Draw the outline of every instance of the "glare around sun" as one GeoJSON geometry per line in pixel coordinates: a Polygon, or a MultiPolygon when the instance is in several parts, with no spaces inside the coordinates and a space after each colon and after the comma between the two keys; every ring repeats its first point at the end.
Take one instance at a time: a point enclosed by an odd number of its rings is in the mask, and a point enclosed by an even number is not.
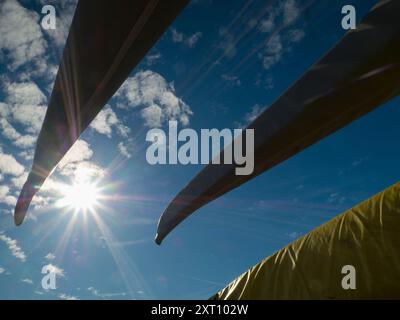
{"type": "Polygon", "coordinates": [[[59,206],[73,209],[76,211],[82,211],[93,210],[94,206],[98,203],[99,194],[98,190],[94,184],[84,183],[79,183],[77,184],[64,186],[62,192],[62,198],[58,202],[59,206]]]}

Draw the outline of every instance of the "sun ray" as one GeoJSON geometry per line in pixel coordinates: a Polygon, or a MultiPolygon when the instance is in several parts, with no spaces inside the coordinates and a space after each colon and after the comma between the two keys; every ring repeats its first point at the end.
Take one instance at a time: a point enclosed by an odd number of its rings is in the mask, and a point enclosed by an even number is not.
{"type": "Polygon", "coordinates": [[[99,192],[94,184],[87,183],[83,182],[71,186],[65,185],[62,191],[63,197],[58,201],[57,205],[61,207],[69,207],[77,212],[84,211],[82,212],[93,211],[95,206],[98,204],[99,192]]]}
{"type": "Polygon", "coordinates": [[[93,215],[96,225],[101,233],[118,269],[121,277],[132,299],[143,298],[137,292],[145,292],[148,297],[152,295],[149,289],[144,280],[142,275],[132,260],[127,254],[124,249],[116,246],[112,246],[113,243],[117,243],[117,240],[111,231],[99,215],[93,215]]]}

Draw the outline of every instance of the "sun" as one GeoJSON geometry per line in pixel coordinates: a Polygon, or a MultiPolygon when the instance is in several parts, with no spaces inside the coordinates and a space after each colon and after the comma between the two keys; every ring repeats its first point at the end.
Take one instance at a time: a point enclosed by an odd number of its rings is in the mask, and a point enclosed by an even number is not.
{"type": "Polygon", "coordinates": [[[79,183],[69,186],[64,186],[62,192],[62,198],[58,201],[58,205],[62,207],[67,207],[75,210],[76,211],[82,211],[84,212],[89,211],[93,211],[94,207],[98,204],[99,192],[95,184],[83,183],[79,183]]]}

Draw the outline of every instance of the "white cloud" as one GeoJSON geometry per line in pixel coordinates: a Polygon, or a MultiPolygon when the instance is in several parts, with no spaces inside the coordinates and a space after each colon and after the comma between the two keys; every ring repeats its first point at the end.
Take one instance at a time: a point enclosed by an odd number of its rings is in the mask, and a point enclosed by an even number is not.
{"type": "Polygon", "coordinates": [[[275,16],[274,14],[270,14],[268,18],[266,19],[261,20],[258,26],[259,31],[263,33],[267,33],[272,31],[275,25],[274,18],[275,20],[275,16]]]}
{"type": "Polygon", "coordinates": [[[18,147],[23,149],[34,146],[36,142],[37,137],[29,134],[25,135],[20,134],[5,118],[1,118],[3,119],[0,119],[0,129],[4,137],[12,142],[12,144],[18,147]]]}
{"type": "Polygon", "coordinates": [[[46,97],[39,88],[34,82],[22,82],[18,83],[12,82],[14,83],[7,83],[4,88],[6,93],[7,97],[6,99],[8,103],[18,105],[40,105],[46,101],[46,97]]]}
{"type": "Polygon", "coordinates": [[[174,28],[171,28],[172,37],[172,41],[176,43],[182,43],[186,46],[193,49],[202,36],[202,32],[196,32],[191,35],[187,36],[183,33],[178,31],[174,28]]]}
{"type": "Polygon", "coordinates": [[[257,104],[252,107],[250,112],[245,115],[245,120],[247,123],[251,123],[252,122],[263,112],[265,108],[261,107],[261,106],[257,104]]]}
{"type": "Polygon", "coordinates": [[[33,285],[34,284],[32,280],[28,278],[23,278],[25,279],[21,279],[21,282],[26,283],[30,285],[33,285]]]}
{"type": "Polygon", "coordinates": [[[194,48],[195,46],[202,36],[202,32],[197,32],[195,33],[186,39],[185,44],[190,48],[194,48]]]}
{"type": "Polygon", "coordinates": [[[146,126],[151,127],[161,127],[163,118],[163,110],[158,105],[154,104],[147,107],[141,111],[141,114],[145,121],[146,126]]]}
{"type": "Polygon", "coordinates": [[[72,179],[76,183],[90,183],[99,178],[103,177],[106,171],[101,167],[91,162],[87,161],[81,161],[83,162],[73,163],[67,164],[60,172],[61,175],[67,176],[72,179]]]}
{"type": "Polygon", "coordinates": [[[63,293],[59,294],[58,297],[62,300],[79,300],[79,298],[75,296],[68,295],[63,293]]]}
{"type": "Polygon", "coordinates": [[[258,28],[261,32],[271,32],[275,26],[275,19],[281,18],[283,22],[283,30],[280,32],[273,35],[267,42],[263,51],[257,55],[262,61],[264,69],[268,70],[278,63],[282,58],[284,53],[290,51],[292,44],[300,42],[305,37],[305,32],[299,28],[286,31],[285,29],[296,22],[300,16],[301,10],[295,0],[285,0],[271,12],[268,18],[260,21],[258,28]]]}
{"type": "MultiPolygon", "coordinates": [[[[89,144],[85,141],[79,138],[59,163],[57,167],[57,170],[61,175],[69,177],[74,183],[89,183],[96,179],[104,176],[105,172],[104,168],[88,160],[93,156],[93,152],[89,144]]],[[[45,183],[42,187],[42,191],[48,193],[53,193],[60,189],[60,183],[55,180],[47,179],[45,183]]]]}
{"type": "Polygon", "coordinates": [[[289,41],[294,42],[294,43],[299,42],[304,38],[305,34],[305,32],[303,30],[299,29],[293,29],[288,32],[288,35],[289,41]]]}
{"type": "Polygon", "coordinates": [[[241,81],[238,76],[231,75],[225,74],[224,74],[220,76],[222,77],[221,78],[231,84],[236,86],[240,86],[241,85],[241,81]]]}
{"type": "Polygon", "coordinates": [[[118,149],[121,154],[127,158],[130,158],[131,156],[131,155],[130,151],[129,151],[127,146],[122,142],[119,142],[118,145],[118,149]]]}
{"type": "Polygon", "coordinates": [[[6,118],[10,113],[10,109],[8,105],[2,102],[0,102],[0,115],[2,118],[6,118]]]}
{"type": "Polygon", "coordinates": [[[287,233],[286,235],[291,238],[294,239],[295,239],[299,238],[302,234],[303,233],[299,232],[293,231],[295,232],[287,233]]]}
{"type": "Polygon", "coordinates": [[[35,63],[39,61],[39,64],[45,53],[47,45],[40,28],[39,19],[40,18],[38,14],[23,7],[15,0],[1,1],[0,8],[0,60],[9,61],[8,68],[13,70],[27,63],[35,63]]]}
{"type": "Polygon", "coordinates": [[[16,197],[13,196],[9,194],[10,189],[6,186],[0,186],[0,203],[3,203],[9,206],[15,206],[15,205],[17,201],[16,197]]]}
{"type": "Polygon", "coordinates": [[[242,128],[246,127],[258,117],[265,109],[266,108],[259,106],[261,105],[256,104],[251,108],[250,112],[246,113],[244,117],[244,123],[237,123],[237,127],[242,128]]]}
{"type": "Polygon", "coordinates": [[[137,72],[134,76],[127,79],[115,95],[120,99],[125,98],[129,103],[127,106],[121,103],[117,105],[121,107],[126,108],[145,107],[140,114],[145,121],[145,125],[149,127],[158,127],[168,120],[175,120],[180,121],[182,125],[189,125],[189,118],[192,114],[190,107],[181,99],[176,96],[175,90],[173,84],[168,82],[159,74],[149,70],[137,72]]]}
{"type": "Polygon", "coordinates": [[[232,58],[236,55],[237,51],[237,46],[236,48],[237,40],[233,35],[228,32],[224,29],[221,29],[219,33],[222,37],[220,44],[220,47],[224,53],[224,57],[231,58],[232,58]]]}
{"type": "Polygon", "coordinates": [[[51,261],[55,259],[55,255],[53,253],[49,252],[44,258],[49,261],[51,261]]]}
{"type": "Polygon", "coordinates": [[[18,259],[22,262],[25,262],[27,257],[21,247],[19,246],[18,245],[17,241],[5,235],[4,232],[0,232],[0,240],[4,242],[7,246],[8,248],[11,252],[14,257],[18,259]]]}
{"type": "Polygon", "coordinates": [[[333,193],[329,195],[328,201],[329,203],[333,203],[342,204],[346,202],[347,198],[339,193],[333,193]]]}
{"type": "Polygon", "coordinates": [[[124,125],[121,123],[116,126],[116,127],[118,134],[122,137],[126,137],[124,138],[128,137],[128,136],[130,132],[130,128],[128,126],[124,125]]]}
{"type": "Polygon", "coordinates": [[[161,57],[161,53],[157,52],[155,53],[154,53],[146,55],[145,60],[146,60],[146,64],[149,66],[153,65],[154,64],[159,60],[160,60],[162,56],[161,57]]]}
{"type": "Polygon", "coordinates": [[[37,217],[34,215],[34,211],[47,207],[53,198],[51,197],[45,197],[38,195],[36,195],[33,199],[31,203],[32,207],[33,205],[33,210],[29,211],[28,214],[27,219],[30,219],[36,222],[37,221],[37,217]]]}
{"type": "Polygon", "coordinates": [[[38,198],[38,195],[46,195],[50,194],[59,193],[62,189],[64,185],[63,183],[58,181],[51,177],[48,177],[43,184],[39,192],[33,199],[38,198]]]}
{"type": "Polygon", "coordinates": [[[179,32],[174,28],[171,28],[172,36],[172,41],[174,42],[178,42],[178,43],[183,41],[184,36],[183,33],[179,32]]]}
{"type": "Polygon", "coordinates": [[[34,156],[34,150],[32,149],[28,149],[30,150],[24,150],[18,153],[18,156],[22,157],[24,160],[28,161],[33,160],[34,156]]]}
{"type": "Polygon", "coordinates": [[[262,56],[263,62],[263,67],[268,70],[269,69],[273,66],[279,61],[281,60],[283,50],[283,46],[280,35],[274,35],[268,42],[265,48],[265,51],[263,57],[262,56]]]}
{"type": "Polygon", "coordinates": [[[5,186],[0,186],[0,197],[7,195],[9,191],[9,187],[5,186]]]}
{"type": "Polygon", "coordinates": [[[286,0],[283,5],[283,21],[285,25],[287,25],[291,24],[299,17],[300,13],[300,9],[297,4],[295,0],[286,0]]]}
{"type": "Polygon", "coordinates": [[[0,103],[0,114],[2,117],[0,120],[0,129],[3,136],[7,139],[11,140],[12,144],[20,148],[24,149],[33,147],[36,142],[38,133],[42,125],[47,107],[40,105],[46,103],[46,98],[37,85],[33,82],[28,82],[10,83],[7,79],[3,85],[5,97],[7,103],[0,103]],[[14,127],[13,123],[21,125],[28,134],[21,133],[14,127]]]}
{"type": "Polygon", "coordinates": [[[0,267],[0,274],[6,273],[5,272],[6,270],[4,268],[0,267]]]}
{"type": "Polygon", "coordinates": [[[28,177],[28,173],[26,172],[25,172],[20,175],[21,176],[11,178],[12,185],[19,189],[21,189],[26,181],[28,177]]]}
{"type": "Polygon", "coordinates": [[[120,296],[125,296],[128,294],[125,292],[107,293],[102,293],[98,290],[93,287],[88,287],[88,289],[87,290],[93,294],[93,295],[104,299],[120,296]]]}
{"type": "Polygon", "coordinates": [[[260,86],[267,90],[274,88],[273,78],[269,75],[264,76],[264,74],[260,73],[258,73],[256,77],[255,85],[258,86],[260,86]]]}
{"type": "Polygon", "coordinates": [[[24,172],[24,168],[12,155],[3,153],[1,149],[0,150],[0,173],[16,176],[21,176],[24,172]]]}
{"type": "Polygon", "coordinates": [[[38,134],[42,126],[42,125],[46,111],[46,107],[42,106],[24,105],[14,105],[13,110],[13,119],[17,122],[24,125],[26,131],[34,134],[38,134]]]}
{"type": "Polygon", "coordinates": [[[90,159],[92,157],[93,153],[92,149],[90,147],[89,143],[79,138],[61,160],[58,165],[58,168],[61,169],[67,165],[68,164],[75,163],[90,159]]]}
{"type": "Polygon", "coordinates": [[[122,123],[118,118],[114,111],[113,111],[108,104],[104,109],[99,112],[99,113],[89,126],[99,133],[105,135],[110,138],[112,137],[113,127],[121,136],[126,137],[130,131],[130,129],[124,125],[122,123]]]}

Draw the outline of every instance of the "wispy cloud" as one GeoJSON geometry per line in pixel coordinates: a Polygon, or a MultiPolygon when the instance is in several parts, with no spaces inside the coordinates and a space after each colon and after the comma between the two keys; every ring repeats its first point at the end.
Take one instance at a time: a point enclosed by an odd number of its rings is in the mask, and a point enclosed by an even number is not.
{"type": "Polygon", "coordinates": [[[181,43],[190,48],[194,48],[202,36],[202,32],[196,32],[190,35],[186,35],[183,33],[174,28],[171,28],[171,31],[172,41],[176,43],[181,43]]]}
{"type": "Polygon", "coordinates": [[[266,19],[262,19],[259,23],[258,26],[258,30],[262,33],[267,33],[272,31],[275,26],[275,15],[270,13],[268,17],[266,19]]]}
{"type": "Polygon", "coordinates": [[[219,34],[221,37],[221,41],[219,44],[220,49],[223,51],[223,55],[218,58],[217,62],[222,59],[222,57],[232,58],[236,55],[237,51],[237,47],[236,47],[238,40],[233,34],[229,33],[226,29],[222,28],[219,30],[219,34]]]}
{"type": "Polygon", "coordinates": [[[150,66],[154,65],[156,62],[160,60],[162,56],[160,52],[154,52],[156,53],[147,54],[145,58],[145,60],[147,65],[150,66]]]}
{"type": "Polygon", "coordinates": [[[97,297],[99,297],[103,299],[107,299],[115,297],[123,297],[129,295],[125,292],[105,293],[101,292],[93,287],[89,287],[87,290],[92,294],[97,297]]]}
{"type": "Polygon", "coordinates": [[[186,39],[185,44],[190,48],[196,47],[195,46],[202,36],[202,32],[197,32],[193,34],[186,39]]]}
{"type": "Polygon", "coordinates": [[[270,12],[268,18],[260,21],[257,29],[262,33],[269,33],[271,34],[262,51],[258,55],[262,62],[264,69],[270,69],[279,62],[280,62],[285,52],[290,51],[293,44],[299,42],[304,38],[305,34],[304,30],[297,28],[293,28],[292,26],[298,19],[301,13],[301,9],[296,0],[287,0],[280,3],[274,10],[270,12]],[[281,25],[279,28],[275,25],[278,20],[282,21],[281,25]],[[288,29],[290,27],[293,29],[288,29]]]}
{"type": "Polygon", "coordinates": [[[58,296],[59,299],[64,300],[78,300],[80,299],[76,296],[69,295],[64,293],[60,293],[58,296]]]}
{"type": "Polygon", "coordinates": [[[283,4],[283,21],[285,25],[288,25],[292,23],[299,17],[300,13],[300,8],[299,8],[297,3],[296,0],[286,0],[283,4]]]}
{"type": "Polygon", "coordinates": [[[118,145],[118,149],[121,154],[127,158],[130,158],[131,156],[131,154],[130,150],[129,150],[127,145],[123,142],[119,142],[118,145]]]}
{"type": "Polygon", "coordinates": [[[343,204],[347,199],[347,198],[339,193],[331,193],[328,198],[328,202],[331,203],[343,204]]]}
{"type": "Polygon", "coordinates": [[[221,75],[221,77],[224,81],[225,81],[231,84],[232,85],[236,86],[240,86],[241,85],[241,81],[238,76],[231,75],[225,74],[221,75]]]}
{"type": "Polygon", "coordinates": [[[363,157],[355,160],[349,165],[339,171],[339,175],[342,175],[347,174],[352,171],[359,167],[360,166],[364,164],[368,161],[368,157],[363,157]]]}
{"type": "Polygon", "coordinates": [[[225,283],[217,282],[218,281],[213,281],[208,279],[204,279],[196,277],[190,276],[184,274],[180,274],[180,276],[185,278],[201,282],[215,286],[217,286],[222,287],[226,285],[225,283]]]}
{"type": "Polygon", "coordinates": [[[289,238],[294,239],[300,238],[299,237],[303,234],[300,232],[294,232],[296,231],[289,233],[286,234],[289,238]]]}
{"type": "Polygon", "coordinates": [[[25,279],[21,279],[21,282],[31,285],[35,284],[34,283],[33,280],[32,280],[28,278],[23,278],[25,279]]]}
{"type": "Polygon", "coordinates": [[[249,112],[246,113],[243,119],[243,122],[239,122],[235,125],[239,128],[244,128],[246,127],[258,117],[265,109],[265,107],[261,107],[259,104],[255,104],[257,105],[252,106],[249,112]]]}
{"type": "Polygon", "coordinates": [[[50,261],[54,260],[56,256],[52,253],[50,252],[43,258],[45,259],[49,261],[50,261]]]}
{"type": "Polygon", "coordinates": [[[0,240],[4,242],[7,246],[8,248],[11,252],[14,257],[18,259],[22,262],[25,262],[27,258],[27,257],[22,249],[18,244],[17,241],[5,235],[4,232],[0,232],[0,240]]]}
{"type": "Polygon", "coordinates": [[[171,28],[172,41],[174,42],[178,42],[178,43],[183,41],[184,36],[183,33],[179,32],[174,28],[171,28]]]}

